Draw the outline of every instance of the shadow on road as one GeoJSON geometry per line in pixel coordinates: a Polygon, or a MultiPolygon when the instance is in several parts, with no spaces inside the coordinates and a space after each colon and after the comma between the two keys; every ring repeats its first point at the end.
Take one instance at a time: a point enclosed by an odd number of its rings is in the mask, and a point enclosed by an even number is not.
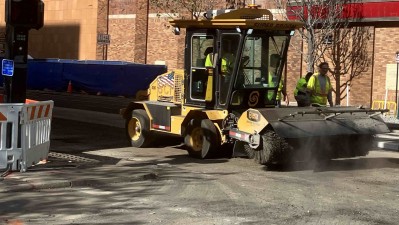
{"type": "Polygon", "coordinates": [[[129,143],[126,138],[124,129],[107,126],[68,120],[53,118],[52,125],[50,151],[55,152],[70,153],[70,154],[109,148],[118,148],[127,147],[129,143]]]}
{"type": "Polygon", "coordinates": [[[352,158],[323,161],[296,162],[289,165],[273,165],[265,166],[264,169],[265,171],[288,172],[293,171],[312,170],[315,172],[340,171],[360,170],[364,170],[384,168],[399,168],[399,158],[389,158],[385,157],[383,158],[352,158]]]}
{"type": "MultiPolygon", "coordinates": [[[[116,164],[121,159],[103,156],[95,156],[95,154],[90,154],[87,152],[108,149],[116,149],[130,147],[124,129],[95,124],[54,118],[52,124],[51,143],[50,150],[52,154],[63,153],[65,155],[52,158],[61,161],[62,157],[64,160],[78,163],[87,161],[88,166],[100,162],[104,164],[116,164]]],[[[325,161],[321,161],[299,162],[291,163],[287,166],[271,165],[273,166],[265,166],[263,170],[270,171],[285,172],[290,171],[313,170],[316,172],[331,171],[356,170],[362,170],[382,168],[399,168],[399,159],[395,158],[373,158],[369,156],[364,158],[353,158],[325,161]]],[[[154,152],[153,158],[159,158],[171,164],[177,165],[187,163],[211,164],[218,163],[223,163],[229,161],[231,153],[222,150],[220,154],[210,159],[203,160],[189,157],[182,142],[182,138],[168,135],[159,135],[153,142],[152,147],[161,149],[170,147],[181,150],[182,154],[168,153],[162,153],[162,150],[154,152]]],[[[141,157],[139,154],[134,157],[141,157]]],[[[147,150],[143,148],[143,153],[147,150]]]]}

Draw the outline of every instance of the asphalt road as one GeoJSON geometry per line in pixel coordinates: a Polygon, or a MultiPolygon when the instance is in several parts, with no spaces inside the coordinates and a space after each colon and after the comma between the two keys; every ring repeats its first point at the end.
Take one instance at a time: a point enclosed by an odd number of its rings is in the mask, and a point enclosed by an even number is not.
{"type": "MultiPolygon", "coordinates": [[[[141,149],[129,147],[125,138],[124,129],[111,126],[62,119],[54,117],[52,127],[51,154],[62,162],[76,166],[105,167],[105,172],[100,176],[109,177],[115,176],[123,169],[126,180],[113,183],[88,183],[82,186],[12,193],[1,193],[0,223],[9,224],[182,224],[363,224],[397,224],[399,220],[399,153],[375,149],[366,157],[344,159],[331,161],[327,164],[320,164],[312,162],[294,164],[285,168],[270,168],[259,165],[247,158],[221,158],[202,160],[190,158],[181,146],[181,139],[162,138],[157,141],[158,147],[141,149]],[[141,169],[150,170],[157,174],[156,179],[132,181],[128,178],[141,169]]],[[[48,170],[49,175],[62,176],[64,170],[75,169],[68,167],[61,167],[48,170]]]]}
{"type": "MultiPolygon", "coordinates": [[[[323,171],[316,172],[310,168],[292,171],[269,171],[245,159],[225,159],[201,161],[189,159],[181,150],[173,148],[161,149],[148,149],[144,152],[137,149],[127,149],[95,151],[93,155],[101,155],[118,159],[118,167],[128,163],[130,168],[143,167],[151,167],[158,172],[158,179],[154,180],[111,184],[100,186],[92,186],[44,190],[33,192],[21,192],[14,195],[1,196],[2,206],[0,220],[19,221],[28,224],[363,224],[398,224],[398,184],[397,171],[398,159],[388,155],[382,155],[378,152],[367,159],[356,159],[337,162],[323,171]],[[119,154],[124,151],[124,156],[119,154]]],[[[108,176],[112,176],[111,170],[108,176]]]]}
{"type": "MultiPolygon", "coordinates": [[[[126,181],[137,169],[144,168],[153,170],[157,175],[156,179],[131,182],[122,182],[97,185],[89,183],[85,186],[1,194],[0,223],[9,224],[204,224],[371,224],[397,224],[399,217],[399,153],[374,150],[368,157],[336,160],[322,166],[311,163],[298,163],[289,168],[268,168],[257,164],[247,158],[221,158],[206,160],[193,159],[181,148],[179,139],[169,140],[167,145],[143,149],[127,147],[123,129],[101,125],[58,119],[53,119],[51,151],[57,151],[57,156],[76,156],[68,160],[80,164],[95,162],[91,166],[107,166],[108,171],[102,175],[112,177],[122,167],[126,173],[126,181]]],[[[62,171],[71,168],[63,168],[56,170],[49,170],[49,173],[62,175],[62,171]]]]}
{"type": "Polygon", "coordinates": [[[50,146],[50,151],[56,152],[73,154],[102,149],[128,147],[128,142],[126,138],[124,129],[108,126],[99,125],[92,123],[87,123],[79,121],[60,119],[56,117],[52,121],[51,139],[50,146]]]}

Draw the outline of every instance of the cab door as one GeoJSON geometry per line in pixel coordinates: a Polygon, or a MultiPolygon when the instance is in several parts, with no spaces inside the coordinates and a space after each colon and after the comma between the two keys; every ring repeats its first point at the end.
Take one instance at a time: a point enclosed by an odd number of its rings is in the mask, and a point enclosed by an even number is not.
{"type": "Polygon", "coordinates": [[[215,75],[216,83],[216,107],[221,109],[225,109],[229,108],[230,101],[230,97],[233,86],[236,76],[237,66],[240,55],[242,43],[241,42],[242,35],[234,30],[218,30],[218,44],[217,42],[218,49],[218,64],[216,67],[215,75]]]}
{"type": "Polygon", "coordinates": [[[185,104],[194,106],[205,107],[205,98],[208,80],[208,73],[206,67],[206,59],[208,55],[213,55],[214,51],[215,35],[210,33],[206,30],[201,31],[195,30],[197,31],[187,31],[185,55],[185,97],[186,101],[185,104]]]}

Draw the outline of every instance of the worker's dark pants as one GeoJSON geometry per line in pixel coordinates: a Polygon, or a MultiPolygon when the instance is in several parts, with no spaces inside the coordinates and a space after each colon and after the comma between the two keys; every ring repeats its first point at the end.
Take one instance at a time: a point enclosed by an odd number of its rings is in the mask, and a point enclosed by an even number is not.
{"type": "Polygon", "coordinates": [[[276,105],[279,109],[281,106],[281,100],[276,100],[276,105]]]}
{"type": "Polygon", "coordinates": [[[295,96],[294,96],[297,102],[298,106],[299,107],[303,107],[310,106],[310,96],[308,94],[300,93],[300,92],[295,96]]]}

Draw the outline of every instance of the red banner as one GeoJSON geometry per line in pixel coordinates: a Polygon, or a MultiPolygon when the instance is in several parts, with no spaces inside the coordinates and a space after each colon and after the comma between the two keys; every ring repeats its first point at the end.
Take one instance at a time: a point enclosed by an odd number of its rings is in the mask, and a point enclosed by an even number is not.
{"type": "MultiPolygon", "coordinates": [[[[399,1],[393,1],[391,2],[371,2],[359,3],[345,4],[343,9],[341,18],[360,18],[367,19],[376,18],[374,19],[380,18],[399,17],[399,1]]],[[[300,11],[302,6],[287,6],[287,13],[289,20],[297,20],[297,18],[292,11],[300,11]]],[[[327,15],[326,9],[321,6],[312,6],[312,14],[318,16],[318,14],[327,15]]],[[[307,15],[307,9],[305,9],[304,15],[307,15]]]]}

